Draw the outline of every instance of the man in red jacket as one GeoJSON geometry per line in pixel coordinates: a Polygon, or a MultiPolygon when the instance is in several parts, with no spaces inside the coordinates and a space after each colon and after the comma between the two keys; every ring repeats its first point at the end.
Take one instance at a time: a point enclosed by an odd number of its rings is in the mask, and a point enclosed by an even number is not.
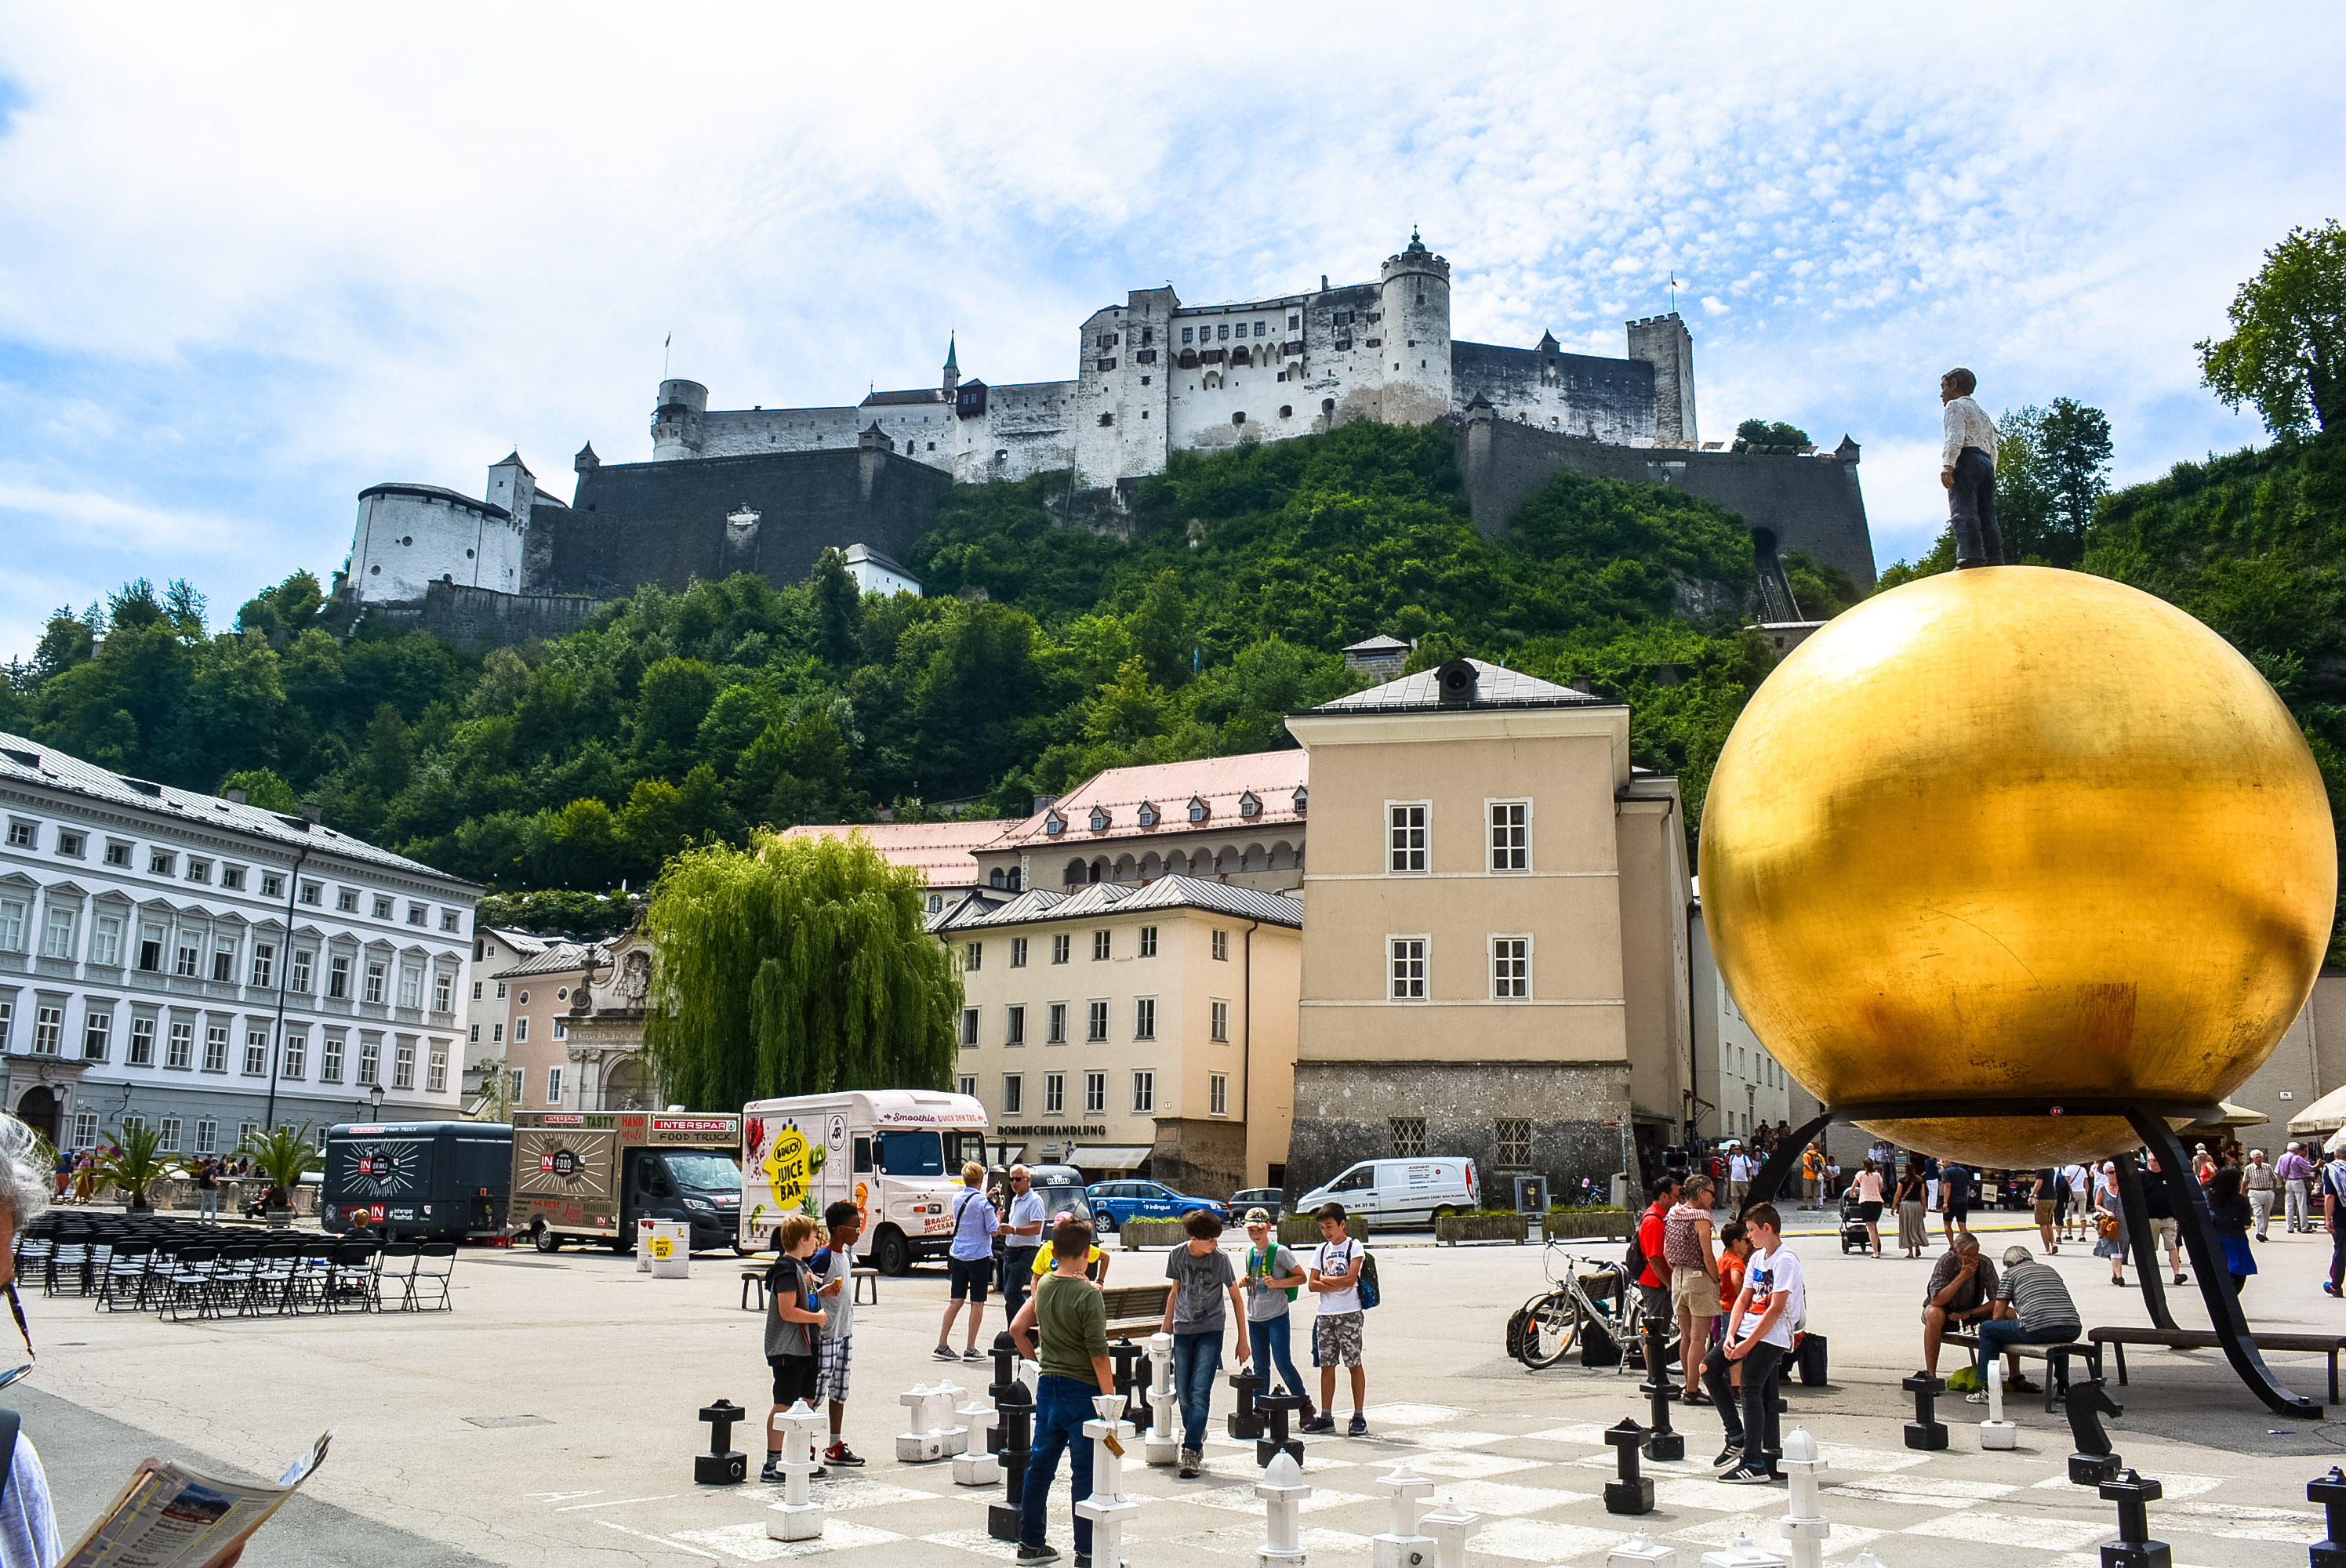
{"type": "MultiPolygon", "coordinates": [[[[1680,1183],[1667,1173],[1655,1180],[1648,1191],[1652,1201],[1638,1221],[1637,1239],[1646,1265],[1635,1281],[1646,1317],[1668,1323],[1673,1319],[1669,1267],[1664,1257],[1665,1217],[1677,1197],[1680,1183]]],[[[1661,1367],[1648,1365],[1649,1380],[1658,1381],[1663,1375],[1661,1367]]]]}

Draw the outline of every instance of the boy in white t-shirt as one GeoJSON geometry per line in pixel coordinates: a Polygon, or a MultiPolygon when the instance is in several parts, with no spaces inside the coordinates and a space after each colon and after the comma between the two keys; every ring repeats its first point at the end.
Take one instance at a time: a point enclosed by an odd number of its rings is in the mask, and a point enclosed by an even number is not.
{"type": "Polygon", "coordinates": [[[1353,1407],[1347,1435],[1361,1436],[1367,1432],[1364,1411],[1366,1379],[1363,1359],[1363,1308],[1359,1290],[1366,1251],[1363,1244],[1348,1237],[1346,1212],[1339,1203],[1329,1202],[1314,1211],[1323,1237],[1307,1270],[1307,1290],[1319,1298],[1313,1330],[1313,1362],[1320,1370],[1321,1407],[1316,1417],[1303,1423],[1301,1430],[1311,1433],[1334,1431],[1337,1368],[1348,1368],[1353,1407]]]}
{"type": "Polygon", "coordinates": [[[1763,1483],[1779,1479],[1773,1454],[1765,1448],[1774,1379],[1792,1347],[1794,1330],[1806,1318],[1805,1286],[1800,1261],[1781,1238],[1780,1215],[1772,1204],[1761,1203],[1742,1214],[1753,1250],[1721,1344],[1704,1360],[1705,1386],[1727,1429],[1726,1447],[1714,1461],[1721,1481],[1737,1484],[1763,1483]],[[1729,1369],[1739,1361],[1742,1368],[1740,1412],[1737,1408],[1729,1369]]]}

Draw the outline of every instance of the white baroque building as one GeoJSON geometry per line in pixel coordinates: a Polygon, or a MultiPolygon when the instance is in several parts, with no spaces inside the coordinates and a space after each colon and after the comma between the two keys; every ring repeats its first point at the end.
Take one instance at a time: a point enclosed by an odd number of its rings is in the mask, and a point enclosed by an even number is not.
{"type": "Polygon", "coordinates": [[[1327,430],[1356,419],[1422,423],[1486,402],[1499,418],[1619,445],[1686,447],[1698,443],[1690,333],[1676,312],[1628,321],[1624,360],[1564,352],[1552,334],[1527,349],[1453,341],[1450,263],[1413,237],[1382,264],[1377,280],[1233,303],[1185,306],[1170,286],[1130,291],[1125,303],[1098,309],[1080,327],[1074,380],[997,385],[964,378],[952,343],[938,388],[872,392],[858,405],[711,411],[706,385],[680,378],[661,382],[652,427],[655,462],[852,448],[874,426],[903,453],[971,483],[1071,468],[1096,487],[1161,472],[1171,450],[1205,451],[1327,430]]]}
{"type": "Polygon", "coordinates": [[[66,1148],[87,1147],[136,1122],[159,1130],[167,1152],[230,1154],[249,1129],[308,1125],[320,1140],[328,1123],[366,1118],[377,1086],[384,1119],[440,1119],[458,1116],[467,962],[476,886],[300,818],[119,775],[29,740],[0,733],[0,1044],[5,1107],[66,1148]]]}

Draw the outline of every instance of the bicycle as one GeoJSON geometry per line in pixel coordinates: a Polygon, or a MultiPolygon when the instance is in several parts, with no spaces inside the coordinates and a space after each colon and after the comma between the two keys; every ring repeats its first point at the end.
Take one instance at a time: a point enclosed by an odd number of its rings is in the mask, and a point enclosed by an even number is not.
{"type": "MultiPolygon", "coordinates": [[[[1506,1334],[1508,1352],[1533,1370],[1556,1366],[1576,1347],[1586,1345],[1593,1355],[1613,1354],[1616,1372],[1629,1369],[1643,1358],[1621,1353],[1621,1348],[1641,1344],[1646,1316],[1639,1293],[1630,1288],[1625,1263],[1572,1252],[1560,1243],[1551,1241],[1543,1254],[1543,1266],[1552,1285],[1549,1290],[1527,1300],[1510,1319],[1506,1334]],[[1560,1257],[1567,1268],[1564,1279],[1557,1279],[1556,1260],[1560,1257]]],[[[1664,1329],[1665,1356],[1676,1360],[1678,1335],[1674,1315],[1664,1329]]]]}

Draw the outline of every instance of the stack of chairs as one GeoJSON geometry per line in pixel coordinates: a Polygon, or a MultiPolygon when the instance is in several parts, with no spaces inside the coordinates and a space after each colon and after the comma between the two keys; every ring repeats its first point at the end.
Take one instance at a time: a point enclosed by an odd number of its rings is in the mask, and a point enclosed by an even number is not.
{"type": "Polygon", "coordinates": [[[27,1288],[36,1279],[46,1295],[90,1297],[97,1311],[152,1310],[173,1320],[450,1309],[456,1247],[447,1242],[343,1240],[313,1233],[270,1232],[241,1225],[223,1226],[154,1213],[67,1212],[49,1214],[17,1232],[14,1254],[17,1277],[27,1288]]]}

